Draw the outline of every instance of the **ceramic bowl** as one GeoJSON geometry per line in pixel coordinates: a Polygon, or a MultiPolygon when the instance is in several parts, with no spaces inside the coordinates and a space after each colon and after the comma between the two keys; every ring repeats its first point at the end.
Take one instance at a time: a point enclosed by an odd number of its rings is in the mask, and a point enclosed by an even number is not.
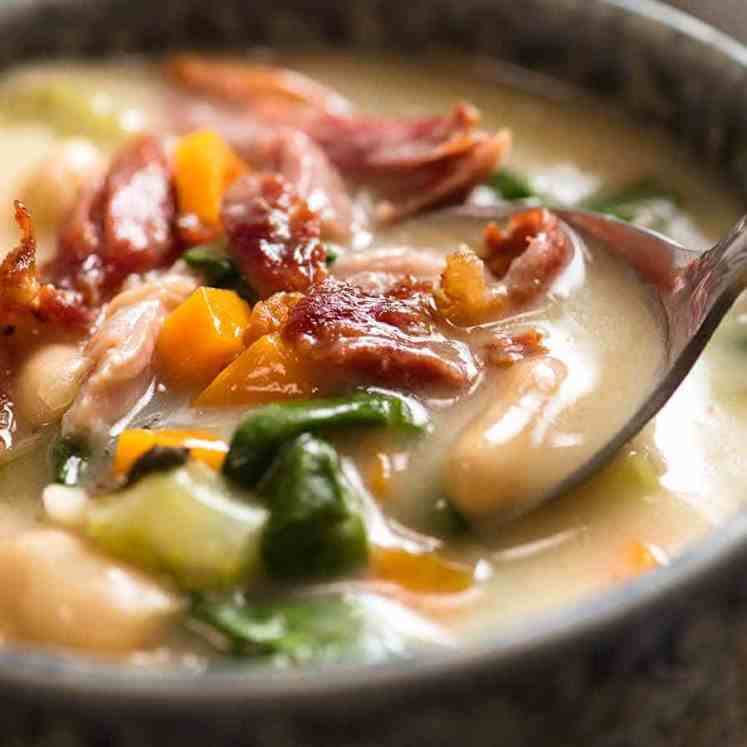
{"type": "MultiPolygon", "coordinates": [[[[319,672],[305,671],[247,676],[227,665],[204,674],[142,671],[18,648],[0,650],[0,743],[5,747],[145,747],[170,744],[182,747],[344,747],[495,747],[499,745],[542,747],[743,746],[747,715],[747,591],[742,570],[747,559],[747,517],[741,515],[661,571],[457,652],[429,656],[410,663],[319,672]]],[[[649,0],[393,0],[88,0],[5,0],[0,7],[0,63],[7,65],[55,56],[103,56],[125,52],[159,53],[177,48],[241,49],[251,45],[320,45],[400,51],[414,57],[432,47],[474,52],[561,81],[606,99],[609,106],[661,124],[691,149],[692,157],[719,170],[735,190],[747,195],[747,50],[694,19],[649,0]]]]}

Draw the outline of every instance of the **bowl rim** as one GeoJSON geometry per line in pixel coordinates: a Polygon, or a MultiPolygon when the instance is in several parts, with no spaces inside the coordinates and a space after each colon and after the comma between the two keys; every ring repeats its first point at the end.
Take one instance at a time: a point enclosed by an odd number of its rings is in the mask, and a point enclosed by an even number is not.
{"type": "MultiPolygon", "coordinates": [[[[705,537],[693,541],[671,565],[551,611],[537,614],[465,648],[431,652],[416,659],[369,665],[342,666],[322,672],[314,668],[280,671],[262,671],[261,677],[248,676],[236,667],[216,667],[193,675],[179,667],[150,668],[103,662],[82,653],[59,653],[24,645],[13,645],[0,651],[0,688],[19,695],[45,695],[49,700],[92,709],[117,705],[165,711],[200,706],[218,709],[256,705],[269,712],[291,706],[295,709],[311,708],[344,695],[350,697],[366,695],[361,702],[390,697],[397,687],[406,692],[410,687],[442,689],[446,678],[470,679],[537,666],[583,643],[596,642],[629,626],[644,615],[666,610],[702,591],[747,553],[747,513],[741,511],[728,525],[712,528],[705,537]]],[[[613,7],[716,48],[734,64],[747,72],[747,46],[679,9],[663,5],[659,0],[598,0],[603,5],[613,7]]],[[[70,0],[11,0],[0,12],[0,24],[15,12],[40,10],[45,6],[66,6],[70,0]]]]}

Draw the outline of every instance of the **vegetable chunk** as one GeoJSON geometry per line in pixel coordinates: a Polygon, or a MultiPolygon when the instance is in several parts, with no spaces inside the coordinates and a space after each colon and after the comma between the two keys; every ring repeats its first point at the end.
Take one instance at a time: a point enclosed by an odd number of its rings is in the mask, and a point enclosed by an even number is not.
{"type": "Polygon", "coordinates": [[[309,366],[303,363],[291,346],[283,340],[278,332],[263,336],[255,342],[218,375],[196,399],[194,404],[202,406],[257,405],[277,400],[300,398],[314,393],[316,388],[309,366]]]}
{"type": "Polygon", "coordinates": [[[87,534],[102,550],[149,570],[168,573],[184,589],[221,589],[249,582],[260,573],[260,540],[268,512],[261,507],[235,501],[221,481],[210,468],[197,462],[192,462],[183,467],[145,477],[130,487],[112,494],[91,509],[86,528],[87,534]]]}
{"type": "Polygon", "coordinates": [[[206,464],[216,470],[221,469],[229,445],[213,434],[204,431],[167,429],[157,431],[141,429],[128,429],[118,437],[113,466],[114,472],[121,476],[127,474],[138,459],[155,446],[188,449],[191,457],[206,464]]]}
{"type": "Polygon", "coordinates": [[[411,591],[436,594],[457,593],[468,589],[474,584],[474,574],[468,566],[445,559],[433,552],[416,553],[400,548],[377,547],[372,553],[372,567],[374,575],[377,579],[391,582],[411,591]]]}
{"type": "Polygon", "coordinates": [[[223,469],[225,475],[244,487],[254,487],[284,442],[304,432],[365,426],[385,427],[408,432],[422,432],[430,426],[427,412],[414,400],[387,394],[371,392],[355,394],[345,397],[268,405],[247,415],[235,432],[223,469]]]}
{"type": "Polygon", "coordinates": [[[218,133],[208,130],[199,130],[184,136],[178,143],[174,153],[175,181],[180,211],[184,214],[193,214],[205,225],[211,226],[219,224],[222,198],[226,190],[235,179],[246,171],[246,166],[218,133]]]}
{"type": "Polygon", "coordinates": [[[332,576],[356,570],[367,563],[368,543],[364,524],[356,506],[352,487],[344,475],[336,452],[330,444],[309,434],[303,434],[286,445],[278,456],[258,487],[258,495],[270,509],[270,518],[262,538],[262,555],[268,575],[277,578],[294,578],[332,576]]]}
{"type": "Polygon", "coordinates": [[[195,594],[189,612],[192,619],[209,626],[227,638],[234,653],[241,656],[270,660],[277,664],[290,663],[297,664],[311,661],[338,659],[355,643],[363,628],[362,610],[344,597],[301,598],[277,602],[263,603],[238,602],[232,599],[216,601],[195,594]]]}
{"type": "Polygon", "coordinates": [[[208,383],[243,350],[243,333],[249,323],[250,308],[236,293],[226,290],[202,287],[198,289],[183,303],[167,317],[159,336],[157,346],[161,370],[168,381],[186,387],[202,387],[208,383]]]}

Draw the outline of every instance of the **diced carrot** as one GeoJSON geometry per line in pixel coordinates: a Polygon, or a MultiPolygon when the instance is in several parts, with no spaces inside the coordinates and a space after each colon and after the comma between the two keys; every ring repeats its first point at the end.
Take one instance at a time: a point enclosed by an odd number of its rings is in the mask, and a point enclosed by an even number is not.
{"type": "MultiPolygon", "coordinates": [[[[389,448],[383,447],[376,442],[381,438],[379,435],[366,439],[360,444],[358,461],[363,478],[368,488],[379,501],[385,501],[392,497],[395,477],[406,469],[409,461],[409,453],[405,451],[393,451],[389,448]]],[[[391,439],[388,433],[387,438],[391,439]]]]}
{"type": "Polygon", "coordinates": [[[313,394],[316,389],[309,369],[277,332],[260,337],[230,365],[220,373],[196,399],[194,404],[198,406],[255,405],[280,400],[299,398],[313,394]]]}
{"type": "Polygon", "coordinates": [[[210,226],[219,224],[221,203],[224,193],[233,181],[248,169],[238,156],[217,133],[209,130],[201,130],[190,133],[179,140],[174,153],[174,164],[175,180],[179,206],[181,213],[196,215],[202,223],[210,226]]]}
{"type": "Polygon", "coordinates": [[[256,303],[252,309],[249,325],[244,333],[244,345],[249,346],[261,337],[280,330],[285,323],[291,311],[298,302],[304,297],[302,293],[296,292],[279,292],[274,294],[267,299],[256,303]]]}
{"type": "Polygon", "coordinates": [[[122,432],[117,441],[113,465],[114,472],[119,475],[127,474],[135,462],[148,451],[155,446],[182,448],[189,448],[191,456],[217,470],[221,468],[229,444],[213,434],[201,431],[183,430],[160,430],[130,429],[122,432]]]}
{"type": "Polygon", "coordinates": [[[415,553],[401,548],[375,547],[371,556],[371,564],[374,577],[378,580],[390,582],[409,590],[422,593],[441,594],[462,592],[470,588],[475,583],[473,570],[468,566],[444,559],[434,552],[415,553]]]}
{"type": "Polygon", "coordinates": [[[380,451],[373,455],[373,459],[369,463],[369,469],[367,470],[368,484],[371,490],[378,499],[382,500],[388,498],[390,493],[392,473],[392,467],[391,460],[388,454],[380,451]]]}
{"type": "Polygon", "coordinates": [[[158,359],[160,370],[166,380],[173,385],[188,388],[202,388],[244,350],[243,335],[250,318],[250,306],[232,291],[203,287],[198,289],[166,318],[157,343],[158,359]]]}
{"type": "Polygon", "coordinates": [[[626,554],[627,563],[632,575],[640,575],[655,569],[666,564],[668,560],[665,554],[660,548],[646,544],[638,540],[634,540],[627,545],[626,554]]]}

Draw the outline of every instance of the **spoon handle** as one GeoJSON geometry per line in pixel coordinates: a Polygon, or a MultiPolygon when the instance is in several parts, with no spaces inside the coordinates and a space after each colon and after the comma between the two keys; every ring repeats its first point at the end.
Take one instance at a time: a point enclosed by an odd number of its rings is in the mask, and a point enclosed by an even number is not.
{"type": "Polygon", "coordinates": [[[691,262],[684,268],[676,285],[675,292],[679,298],[681,311],[687,314],[687,327],[689,336],[698,333],[704,323],[709,330],[708,336],[739,296],[747,287],[747,214],[735,225],[727,235],[712,248],[691,262]]]}

